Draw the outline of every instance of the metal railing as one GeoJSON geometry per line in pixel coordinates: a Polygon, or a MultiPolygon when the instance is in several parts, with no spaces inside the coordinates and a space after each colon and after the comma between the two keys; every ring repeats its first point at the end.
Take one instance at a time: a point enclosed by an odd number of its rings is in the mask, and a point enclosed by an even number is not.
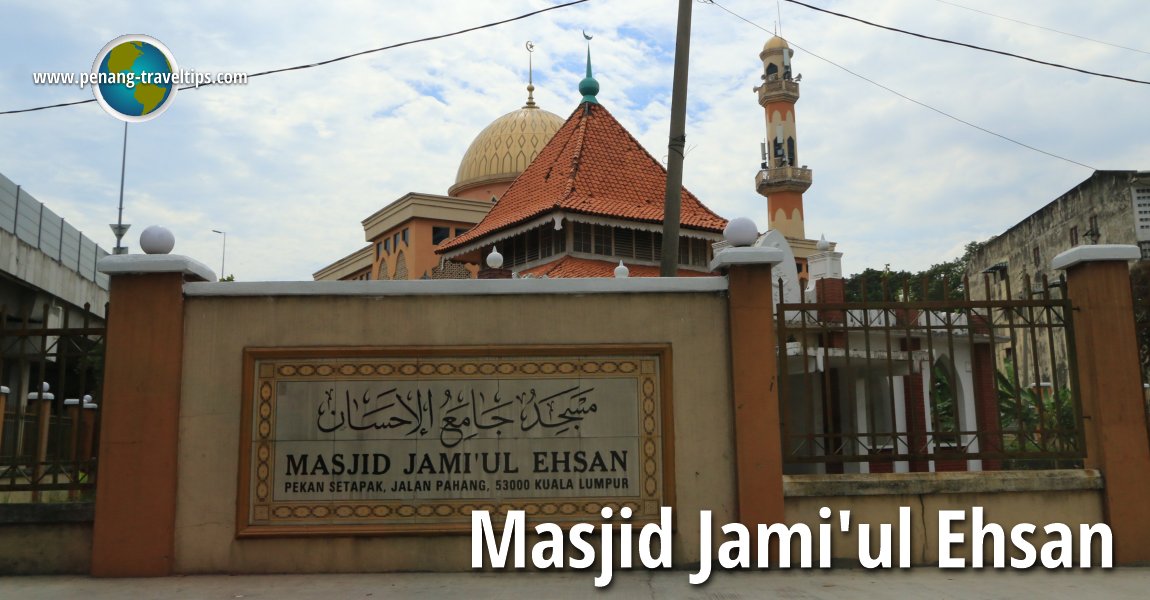
{"type": "Polygon", "coordinates": [[[53,259],[104,289],[108,289],[108,276],[97,271],[96,262],[109,253],[24,190],[0,174],[0,229],[13,234],[20,240],[36,248],[53,259]]]}
{"type": "Polygon", "coordinates": [[[780,406],[784,441],[784,460],[790,472],[881,472],[1080,467],[1085,451],[1073,339],[1073,311],[1069,300],[1044,278],[1037,289],[1026,279],[1021,297],[1004,300],[970,300],[968,280],[952,291],[944,280],[937,300],[928,299],[928,281],[913,292],[909,284],[892,293],[883,280],[878,298],[847,302],[779,303],[777,313],[780,406]]]}
{"type": "Polygon", "coordinates": [[[0,305],[0,384],[8,388],[8,394],[0,394],[0,502],[12,503],[84,498],[94,490],[99,429],[98,403],[101,396],[106,325],[92,314],[88,305],[77,319],[70,311],[43,304],[40,313],[10,314],[7,307],[0,305]]]}

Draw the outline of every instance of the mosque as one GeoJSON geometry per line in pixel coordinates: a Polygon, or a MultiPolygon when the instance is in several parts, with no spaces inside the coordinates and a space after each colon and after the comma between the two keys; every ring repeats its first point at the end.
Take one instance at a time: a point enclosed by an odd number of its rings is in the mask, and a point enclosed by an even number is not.
{"type": "MultiPolygon", "coordinates": [[[[535,105],[530,82],[526,105],[495,120],[475,138],[460,164],[456,180],[445,195],[408,193],[363,221],[367,246],[314,274],[316,279],[394,279],[658,277],[666,170],[597,99],[599,86],[592,74],[589,51],[586,76],[579,84],[580,101],[566,120],[535,105]]],[[[828,322],[866,324],[825,336],[795,310],[786,313],[788,343],[780,350],[782,399],[790,428],[786,448],[790,473],[998,469],[997,461],[968,460],[961,455],[997,448],[994,441],[955,431],[998,431],[990,341],[986,335],[952,336],[944,346],[930,346],[931,325],[941,317],[927,312],[906,315],[905,339],[883,338],[886,312],[853,310],[823,314],[828,322]],[[955,453],[955,460],[888,460],[875,455],[905,455],[945,446],[955,453]],[[823,461],[830,455],[851,455],[840,463],[823,461]],[[951,382],[940,392],[938,381],[951,382]]],[[[802,196],[812,183],[812,170],[799,162],[795,111],[801,76],[793,73],[789,45],[776,35],[761,50],[761,83],[753,89],[764,112],[767,133],[754,189],[768,200],[769,227],[752,245],[781,249],[784,259],[772,272],[774,302],[844,302],[841,256],[827,240],[806,238],[802,196]]],[[[712,255],[728,246],[722,235],[728,222],[685,188],[682,192],[678,276],[711,276],[712,255]]]]}
{"type": "MultiPolygon", "coordinates": [[[[600,87],[593,76],[588,49],[586,77],[579,84],[580,101],[567,119],[539,107],[533,99],[534,86],[529,81],[525,105],[496,119],[476,136],[460,162],[455,181],[444,195],[414,192],[404,195],[362,221],[367,246],[315,272],[315,280],[365,280],[539,277],[611,277],[622,263],[631,276],[658,276],[662,250],[663,199],[667,176],[664,168],[596,98],[600,87]],[[494,252],[503,258],[492,267],[485,258],[494,252]]],[[[807,258],[819,251],[816,241],[805,238],[802,196],[812,183],[811,170],[798,162],[795,110],[801,76],[792,77],[790,57],[793,52],[777,35],[767,42],[759,56],[763,66],[762,84],[754,89],[765,114],[768,142],[764,142],[761,169],[755,178],[756,191],[768,198],[769,228],[782,234],[794,253],[797,279],[807,280],[807,258]]],[[[680,276],[708,276],[715,243],[722,246],[722,231],[728,222],[683,188],[678,263],[680,276]]]]}

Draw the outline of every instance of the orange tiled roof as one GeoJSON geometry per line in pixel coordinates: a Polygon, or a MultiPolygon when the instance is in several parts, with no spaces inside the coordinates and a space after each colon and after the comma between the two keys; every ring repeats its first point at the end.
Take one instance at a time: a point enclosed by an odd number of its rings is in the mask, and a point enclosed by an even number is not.
{"type": "MultiPolygon", "coordinates": [[[[614,277],[614,269],[618,266],[618,262],[605,261],[568,256],[564,256],[558,260],[518,272],[522,275],[530,275],[538,277],[546,276],[550,278],[581,278],[614,277]]],[[[655,266],[627,264],[630,277],[660,277],[660,268],[655,266]]],[[[677,277],[713,276],[713,274],[683,269],[678,269],[677,277]]]]}
{"type": "MultiPolygon", "coordinates": [[[[558,210],[651,223],[661,223],[667,172],[602,105],[584,103],[579,105],[534,161],[524,170],[480,223],[467,232],[439,246],[435,252],[441,253],[470,244],[491,233],[514,226],[549,211],[558,210]]],[[[710,210],[684,187],[682,195],[681,223],[683,227],[720,233],[728,222],[710,210]]]]}

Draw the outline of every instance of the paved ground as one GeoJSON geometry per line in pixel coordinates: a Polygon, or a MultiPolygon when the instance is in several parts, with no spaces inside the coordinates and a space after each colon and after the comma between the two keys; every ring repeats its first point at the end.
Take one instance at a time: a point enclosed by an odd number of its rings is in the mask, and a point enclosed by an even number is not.
{"type": "Polygon", "coordinates": [[[246,576],[191,576],[150,579],[95,579],[73,576],[0,577],[0,598],[25,600],[75,598],[84,600],[159,599],[250,599],[317,600],[367,598],[457,598],[469,600],[519,598],[558,599],[604,596],[633,599],[648,598],[695,598],[709,600],[733,600],[743,598],[829,599],[864,598],[900,599],[905,598],[1028,598],[1040,595],[1045,600],[1064,598],[1150,598],[1150,568],[1055,572],[1041,571],[947,571],[926,568],[909,571],[875,572],[858,569],[811,571],[717,573],[703,586],[689,586],[686,572],[627,572],[604,591],[593,587],[593,574],[576,572],[473,574],[378,574],[246,576]]]}

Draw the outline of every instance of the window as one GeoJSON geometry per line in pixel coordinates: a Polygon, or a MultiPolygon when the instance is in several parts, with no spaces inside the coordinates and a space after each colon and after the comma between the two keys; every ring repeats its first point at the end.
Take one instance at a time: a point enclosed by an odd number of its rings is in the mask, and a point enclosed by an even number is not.
{"type": "Polygon", "coordinates": [[[1041,256],[1039,247],[1035,246],[1032,251],[1033,257],[1033,262],[1036,267],[1041,266],[1041,256]]]}
{"type": "Polygon", "coordinates": [[[1091,216],[1089,219],[1089,230],[1086,234],[1092,244],[1097,244],[1100,237],[1100,230],[1098,226],[1098,221],[1096,216],[1091,216]]]}
{"type": "Polygon", "coordinates": [[[455,228],[455,236],[459,236],[465,233],[470,229],[468,228],[455,228]]]}
{"type": "Polygon", "coordinates": [[[654,254],[652,241],[653,233],[648,231],[636,231],[634,235],[634,249],[635,251],[634,258],[642,260],[653,260],[654,254]]]}
{"type": "Polygon", "coordinates": [[[1138,245],[1140,249],[1141,253],[1141,260],[1150,260],[1150,241],[1145,242],[1139,242],[1138,245]]]}
{"type": "Polygon", "coordinates": [[[409,245],[408,230],[407,228],[406,228],[402,230],[402,240],[404,244],[405,245],[409,245]]]}
{"type": "MultiPolygon", "coordinates": [[[[1133,190],[1135,218],[1135,231],[1136,239],[1142,240],[1146,240],[1150,239],[1150,188],[1142,187],[1138,187],[1133,190]]],[[[1145,259],[1145,249],[1143,255],[1145,259]]],[[[1138,245],[1142,246],[1141,241],[1138,245]]]]}
{"type": "Polygon", "coordinates": [[[594,225],[594,253],[601,255],[608,256],[612,254],[612,227],[603,225],[594,225]]]}
{"type": "Polygon", "coordinates": [[[1072,247],[1078,245],[1079,239],[1078,229],[1077,225],[1070,228],[1070,244],[1072,247]]]}
{"type": "Polygon", "coordinates": [[[592,226],[588,224],[576,222],[574,225],[573,235],[574,239],[573,244],[573,248],[575,252],[584,252],[588,253],[592,252],[592,226]]]}
{"type": "Polygon", "coordinates": [[[383,250],[383,243],[381,242],[376,242],[375,246],[375,250],[376,258],[378,258],[382,256],[383,250]]]}
{"type": "Polygon", "coordinates": [[[391,241],[391,245],[394,250],[398,252],[399,250],[399,232],[393,234],[391,241]]]}
{"type": "Polygon", "coordinates": [[[614,252],[616,256],[630,258],[634,257],[634,230],[620,227],[614,229],[614,252]]]}
{"type": "Polygon", "coordinates": [[[524,262],[531,262],[539,259],[540,255],[540,229],[536,228],[528,231],[521,236],[525,241],[524,258],[524,262]]]}
{"type": "Polygon", "coordinates": [[[545,258],[554,255],[554,238],[559,237],[553,227],[545,225],[539,229],[539,258],[545,258]]]}
{"type": "Polygon", "coordinates": [[[803,263],[800,261],[796,260],[795,263],[797,273],[801,275],[803,271],[803,263]]]}
{"type": "MultiPolygon", "coordinates": [[[[433,245],[437,245],[449,238],[451,229],[447,227],[432,226],[432,241],[433,245]]],[[[406,230],[404,230],[405,236],[405,243],[406,241],[406,230]]]]}
{"type": "Polygon", "coordinates": [[[699,239],[692,239],[692,255],[690,264],[693,266],[705,267],[709,264],[710,258],[710,244],[707,240],[699,239]]]}

